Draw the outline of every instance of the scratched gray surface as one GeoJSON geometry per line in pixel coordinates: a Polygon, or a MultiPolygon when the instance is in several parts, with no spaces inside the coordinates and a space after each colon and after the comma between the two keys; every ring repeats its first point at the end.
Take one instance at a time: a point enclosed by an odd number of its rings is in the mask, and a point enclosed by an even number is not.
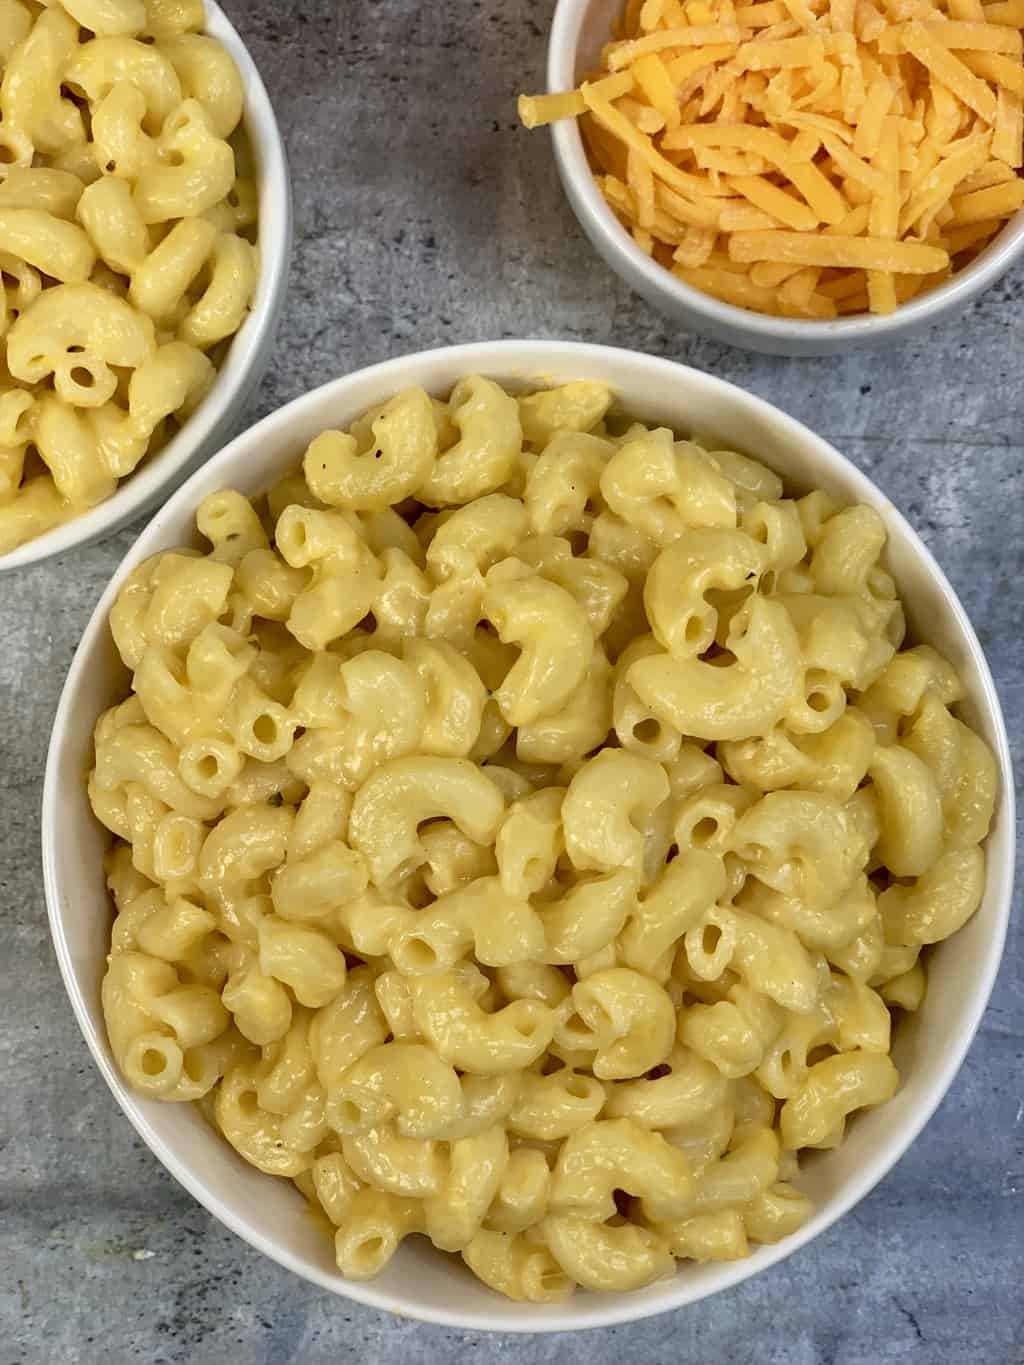
{"type": "MultiPolygon", "coordinates": [[[[322,1293],[258,1256],[199,1208],[137,1141],[96,1074],[65,1000],[47,935],[39,867],[37,814],[48,731],[64,673],[93,603],[136,532],[129,530],[102,546],[3,581],[0,590],[0,1067],[0,1365],[75,1365],[79,1362],[213,1363],[444,1362],[459,1354],[507,1363],[728,1362],[732,1365],[856,1365],[1024,1362],[1024,1041],[1020,920],[1012,928],[1004,966],[980,1035],[951,1093],[906,1159],[857,1210],[786,1263],[709,1302],[637,1325],[562,1338],[491,1338],[402,1322],[322,1293]]],[[[701,342],[665,323],[607,272],[583,241],[557,186],[546,136],[516,129],[514,92],[541,84],[552,0],[381,0],[231,1],[227,7],[265,75],[283,128],[294,173],[297,237],[291,294],[274,368],[251,406],[251,420],[341,372],[408,351],[461,340],[538,335],[614,343],[686,361],[748,387],[818,429],[877,480],[916,525],[948,571],[988,649],[1019,758],[1024,699],[1019,580],[1024,563],[1024,270],[1017,270],[963,317],[898,350],[816,362],[767,359],[701,342]]]]}

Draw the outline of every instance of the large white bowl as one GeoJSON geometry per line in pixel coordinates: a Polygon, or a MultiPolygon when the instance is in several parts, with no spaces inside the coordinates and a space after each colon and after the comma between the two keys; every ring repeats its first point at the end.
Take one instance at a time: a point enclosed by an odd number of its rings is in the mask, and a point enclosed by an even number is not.
{"type": "Polygon", "coordinates": [[[396,359],[325,385],[261,421],[202,468],[158,513],[121,565],[87,625],[60,700],[47,764],[41,821],[45,882],[52,933],[68,993],[99,1070],[139,1134],[176,1178],[231,1229],[281,1264],[330,1291],[399,1314],[466,1328],[512,1331],[548,1331],[614,1324],[680,1307],[738,1282],[797,1250],[862,1198],[895,1163],[931,1115],[956,1074],[982,1016],[999,965],[1010,904],[1014,829],[1014,801],[1006,731],[991,676],[976,636],[944,575],[913,531],[878,489],[821,438],[766,403],[706,374],[660,359],[603,347],[539,341],[472,344],[396,359]],[[513,385],[585,378],[609,383],[629,413],[683,430],[713,436],[774,466],[796,489],[817,486],[877,508],[890,531],[889,561],[918,634],[948,655],[967,684],[966,715],[998,755],[1002,784],[995,825],[988,842],[989,883],[981,909],[964,929],[931,956],[931,985],[923,1009],[898,1036],[894,1051],[904,1084],[892,1102],[855,1120],[843,1146],[809,1160],[801,1183],[818,1203],[817,1213],[798,1234],[739,1263],[683,1267],[674,1279],[628,1295],[579,1294],[563,1307],[536,1307],[503,1301],[418,1237],[405,1243],[389,1269],[374,1283],[346,1283],[335,1270],[330,1242],[308,1216],[296,1190],[247,1166],[191,1107],[147,1101],[129,1091],[112,1061],[101,1014],[100,985],[109,940],[110,910],[100,861],[108,837],[91,815],[83,781],[92,763],[92,729],[99,711],[124,697],[128,678],[116,655],[106,622],[118,590],[135,565],[156,552],[194,542],[194,513],[203,496],[226,485],[256,494],[296,462],[310,439],[325,428],[341,426],[409,384],[445,395],[459,377],[474,371],[513,385]]]}
{"type": "MultiPolygon", "coordinates": [[[[552,133],[556,162],[567,197],[588,238],[607,264],[650,303],[690,330],[749,350],[796,356],[826,355],[898,340],[958,313],[992,284],[1024,253],[1024,210],[1017,214],[976,259],[945,283],[907,303],[889,315],[858,315],[826,322],[766,316],[719,301],[687,284],[645,254],[621,225],[596,186],[575,119],[554,123],[552,133]]],[[[623,12],[623,0],[559,0],[554,14],[548,50],[548,90],[554,93],[569,90],[600,65],[600,50],[609,40],[614,20],[623,12]]]]}
{"type": "Polygon", "coordinates": [[[80,516],[0,556],[0,572],[28,566],[104,538],[150,510],[224,443],[268,366],[286,293],[292,245],[292,216],[290,183],[284,147],[269,97],[254,62],[235,29],[214,0],[206,0],[207,21],[204,31],[228,49],[239,68],[244,88],[243,126],[251,146],[259,194],[258,242],[260,253],[260,276],[250,313],[233,339],[209,394],[169,443],[121,481],[112,496],[80,516]]]}

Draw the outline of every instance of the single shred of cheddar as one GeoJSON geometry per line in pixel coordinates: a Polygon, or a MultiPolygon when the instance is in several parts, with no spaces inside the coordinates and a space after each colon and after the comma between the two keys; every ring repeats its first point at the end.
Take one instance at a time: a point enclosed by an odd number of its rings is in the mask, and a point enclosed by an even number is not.
{"type": "Polygon", "coordinates": [[[957,224],[967,224],[994,217],[1001,217],[1015,213],[1024,207],[1024,180],[1018,177],[1014,181],[955,197],[953,201],[954,219],[957,224]]]}
{"type": "Polygon", "coordinates": [[[853,149],[857,156],[863,158],[870,158],[878,143],[884,121],[891,107],[893,94],[891,84],[882,74],[873,79],[867,91],[853,139],[853,149]]]}
{"type": "Polygon", "coordinates": [[[742,35],[737,27],[709,24],[684,27],[651,34],[641,38],[613,45],[607,56],[608,66],[614,72],[632,64],[638,57],[651,52],[660,52],[672,48],[693,47],[719,43],[740,43],[742,35]]]}
{"type": "Polygon", "coordinates": [[[991,147],[993,156],[998,158],[1009,168],[1020,168],[1024,162],[1024,101],[1020,95],[1001,88],[997,96],[997,117],[991,147]]]}
{"type": "Polygon", "coordinates": [[[680,120],[680,112],[673,82],[660,55],[656,53],[650,53],[634,62],[631,69],[637,85],[651,105],[663,116],[665,127],[677,127],[680,120]]]}
{"type": "Polygon", "coordinates": [[[946,21],[942,22],[926,22],[925,26],[931,35],[948,48],[998,52],[1020,56],[1022,49],[1021,33],[1011,28],[979,22],[946,21]]]}
{"type": "Polygon", "coordinates": [[[801,267],[774,262],[756,262],[751,265],[749,273],[752,281],[755,285],[765,288],[776,289],[785,281],[800,271],[801,267]]]}
{"type": "Polygon", "coordinates": [[[706,228],[691,226],[685,230],[682,242],[676,247],[673,256],[674,263],[684,266],[694,268],[703,266],[712,254],[717,238],[717,231],[713,228],[706,228]]]}
{"type": "Polygon", "coordinates": [[[1012,60],[995,52],[981,51],[964,51],[958,54],[964,65],[974,74],[1001,87],[1019,95],[1024,94],[1024,66],[1020,59],[1012,60]]]}
{"type": "Polygon", "coordinates": [[[722,208],[718,220],[719,231],[726,232],[749,230],[763,230],[779,226],[778,220],[758,209],[750,203],[742,203],[736,208],[722,208]]]}
{"type": "Polygon", "coordinates": [[[636,210],[638,226],[648,230],[654,225],[655,209],[654,178],[649,164],[631,148],[627,155],[627,182],[636,210]]]}
{"type": "Polygon", "coordinates": [[[990,23],[1006,25],[1010,27],[1024,28],[1024,0],[995,0],[997,2],[983,6],[985,20],[990,23]]]}
{"type": "Polygon", "coordinates": [[[739,7],[734,11],[737,25],[745,29],[763,29],[783,21],[786,16],[786,12],[779,0],[763,0],[763,2],[739,7]]]}
{"type": "Polygon", "coordinates": [[[1002,224],[1002,219],[983,219],[968,225],[954,225],[944,235],[944,243],[950,255],[954,256],[988,242],[1002,224]]]}
{"type": "Polygon", "coordinates": [[[992,160],[984,165],[976,172],[965,178],[958,187],[958,193],[967,193],[1012,181],[1016,178],[1011,167],[1004,160],[992,160]]]}
{"type": "Polygon", "coordinates": [[[574,91],[520,99],[520,119],[529,127],[577,117],[599,189],[610,210],[642,252],[683,282],[740,309],[816,321],[866,311],[886,313],[941,282],[980,251],[1015,213],[1024,210],[1024,0],[628,0],[601,54],[601,69],[574,91]]]}
{"type": "Polygon", "coordinates": [[[757,208],[789,227],[801,231],[812,231],[820,221],[809,206],[777,187],[761,175],[735,175],[730,178],[729,184],[757,208]]]}
{"type": "Polygon", "coordinates": [[[729,239],[729,255],[734,261],[746,263],[761,260],[917,274],[933,273],[948,264],[948,253],[940,248],[920,243],[890,241],[877,238],[815,235],[780,231],[735,233],[729,239]]]}
{"type": "MultiPolygon", "coordinates": [[[[873,165],[883,182],[883,187],[873,198],[867,214],[867,231],[872,237],[896,239],[899,227],[900,197],[900,157],[898,120],[891,114],[883,120],[873,158],[873,165]]],[[[897,301],[892,272],[871,270],[867,275],[867,286],[869,305],[872,312],[886,314],[896,310],[897,301]]]]}

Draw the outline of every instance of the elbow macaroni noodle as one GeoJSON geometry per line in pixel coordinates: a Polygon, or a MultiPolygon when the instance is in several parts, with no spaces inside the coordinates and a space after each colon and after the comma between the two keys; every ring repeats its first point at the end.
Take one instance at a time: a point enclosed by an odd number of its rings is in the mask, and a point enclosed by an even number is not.
{"type": "Polygon", "coordinates": [[[0,553],[10,550],[104,501],[148,454],[160,449],[202,401],[213,383],[226,344],[245,319],[257,284],[256,193],[253,179],[236,174],[244,89],[232,57],[217,41],[201,33],[205,18],[201,0],[71,0],[45,8],[9,0],[0,14],[0,205],[0,553]]]}
{"type": "Polygon", "coordinates": [[[252,503],[230,491],[208,496],[197,515],[209,552],[167,552],[137,567],[121,589],[110,627],[135,689],[97,722],[90,800],[115,839],[106,870],[117,909],[102,996],[112,1050],[128,1081],[154,1099],[206,1102],[226,1140],[263,1172],[292,1179],[333,1228],[340,1272],[361,1279],[379,1272],[405,1236],[426,1235],[497,1291],[532,1303],[560,1300],[574,1289],[635,1289],[673,1272],[677,1260],[731,1260],[795,1231],[812,1209],[795,1184],[798,1152],[840,1143],[848,1118],[894,1094],[889,1011],[917,1009],[926,990],[922,948],[957,931],[980,904],[997,779],[992,753],[953,713],[963,691],[951,666],[925,644],[903,649],[903,614],[880,560],[884,528],[870,508],[839,509],[820,492],[794,498],[756,461],[617,419],[605,387],[578,382],[516,399],[485,377],[468,377],[444,403],[413,390],[309,446],[303,469],[252,503]]]}

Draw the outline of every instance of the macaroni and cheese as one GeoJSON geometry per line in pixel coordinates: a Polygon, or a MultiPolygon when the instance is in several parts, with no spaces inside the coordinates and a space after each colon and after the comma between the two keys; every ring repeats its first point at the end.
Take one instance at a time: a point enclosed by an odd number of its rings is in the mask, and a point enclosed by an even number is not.
{"type": "Polygon", "coordinates": [[[243,105],[242,82],[231,55],[205,34],[202,0],[142,4],[142,0],[70,0],[44,8],[7,0],[0,8],[0,476],[0,553],[10,550],[105,500],[144,458],[166,442],[206,396],[225,345],[245,319],[257,283],[256,192],[252,179],[236,174],[236,142],[243,105]]]}
{"type": "Polygon", "coordinates": [[[168,1101],[198,1101],[240,1155],[266,1173],[293,1180],[330,1229],[342,1275],[375,1276],[407,1235],[425,1235],[501,1294],[541,1303],[573,1291],[635,1289],[672,1273],[678,1260],[730,1260],[795,1231],[812,1211],[799,1186],[798,1154],[839,1144],[850,1116],[891,1097],[900,1079],[889,1055],[892,1011],[915,1011],[927,988],[923,949],[957,931],[980,905],[997,776],[991,751],[955,714],[963,689],[953,667],[925,643],[904,649],[904,613],[884,561],[885,527],[870,507],[841,507],[820,490],[797,496],[759,461],[619,417],[606,387],[582,381],[518,397],[475,375],[442,402],[414,388],[309,445],[301,467],[254,501],[225,490],[200,503],[197,526],[209,549],[162,553],[131,572],[110,615],[114,641],[133,678],[131,695],[99,718],[89,792],[96,815],[115,837],[106,872],[117,910],[102,997],[114,1059],[140,1094],[168,1101]]]}

